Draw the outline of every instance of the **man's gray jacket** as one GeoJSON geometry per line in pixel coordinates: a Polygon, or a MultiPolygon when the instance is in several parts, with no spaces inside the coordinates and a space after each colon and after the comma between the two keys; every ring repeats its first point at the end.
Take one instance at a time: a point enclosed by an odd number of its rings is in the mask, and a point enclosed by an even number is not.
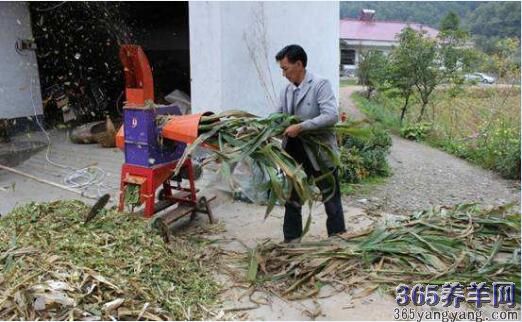
{"type": "MultiPolygon", "coordinates": [[[[317,76],[306,70],[305,78],[298,89],[291,83],[284,87],[281,93],[278,107],[276,112],[290,114],[298,116],[303,121],[301,124],[303,131],[313,130],[335,125],[338,121],[338,113],[337,102],[330,82],[326,79],[317,76]],[[293,105],[294,95],[294,90],[299,90],[296,94],[296,101],[293,105]]],[[[334,166],[324,151],[317,156],[311,151],[308,147],[304,146],[305,151],[315,170],[320,171],[318,160],[323,160],[329,167],[334,166]]],[[[335,132],[332,131],[318,136],[321,141],[328,145],[338,154],[338,149],[335,132]]],[[[286,147],[286,139],[283,139],[283,147],[286,147]]]]}

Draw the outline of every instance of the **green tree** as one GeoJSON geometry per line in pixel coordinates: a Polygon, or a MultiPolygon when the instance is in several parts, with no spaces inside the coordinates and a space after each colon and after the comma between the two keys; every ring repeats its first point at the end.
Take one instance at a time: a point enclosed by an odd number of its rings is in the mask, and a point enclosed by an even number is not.
{"type": "Polygon", "coordinates": [[[460,26],[460,20],[456,14],[451,12],[441,20],[441,29],[438,36],[438,61],[442,63],[441,70],[443,79],[450,81],[453,83],[458,83],[457,79],[462,79],[462,75],[464,72],[468,72],[478,59],[477,51],[468,44],[470,37],[469,33],[463,30],[460,26]]]}
{"type": "Polygon", "coordinates": [[[381,51],[374,50],[370,50],[365,52],[360,52],[359,61],[357,72],[357,76],[360,84],[367,87],[367,96],[369,99],[372,93],[379,85],[383,83],[385,75],[386,61],[385,57],[381,51]]]}
{"type": "Polygon", "coordinates": [[[399,36],[400,45],[390,52],[387,68],[386,78],[388,86],[388,89],[394,89],[398,91],[399,95],[404,101],[401,111],[400,122],[402,124],[409,105],[410,98],[413,93],[415,82],[415,61],[412,59],[411,54],[414,47],[416,36],[415,32],[411,29],[407,28],[399,36]]]}
{"type": "Polygon", "coordinates": [[[451,11],[441,20],[440,29],[442,32],[450,30],[458,30],[460,26],[460,20],[459,16],[455,13],[451,11]]]}
{"type": "Polygon", "coordinates": [[[431,95],[437,86],[444,82],[454,82],[458,75],[467,70],[473,56],[473,50],[464,46],[468,35],[459,28],[458,24],[453,24],[452,29],[448,28],[440,33],[437,39],[429,38],[423,33],[406,27],[398,36],[399,45],[391,51],[387,79],[392,88],[399,90],[405,101],[401,113],[401,124],[407,109],[409,98],[416,91],[421,101],[421,106],[418,121],[422,120],[431,95]]]}
{"type": "Polygon", "coordinates": [[[480,35],[490,37],[515,37],[520,38],[521,10],[521,2],[502,1],[500,2],[490,2],[481,4],[477,9],[470,13],[466,19],[470,32],[475,35],[480,35]]]}
{"type": "Polygon", "coordinates": [[[433,91],[440,83],[447,82],[455,86],[451,92],[456,93],[458,88],[462,83],[463,77],[463,73],[468,72],[473,64],[477,59],[477,54],[475,49],[468,45],[469,33],[463,30],[460,26],[460,20],[455,13],[450,12],[441,20],[441,29],[436,39],[435,58],[432,67],[433,71],[426,74],[434,79],[427,81],[416,82],[421,85],[418,89],[422,102],[422,106],[419,117],[419,122],[422,118],[430,96],[433,91]]]}
{"type": "Polygon", "coordinates": [[[411,94],[407,88],[410,84],[418,93],[422,103],[420,114],[418,120],[422,119],[426,107],[429,102],[429,98],[436,86],[442,82],[442,73],[438,55],[437,40],[423,36],[424,34],[411,28],[405,28],[399,35],[399,46],[394,49],[391,56],[394,58],[390,61],[394,64],[391,66],[392,75],[397,78],[391,78],[391,83],[398,87],[406,96],[406,101],[402,113],[402,119],[407,105],[407,100],[411,94]]]}
{"type": "Polygon", "coordinates": [[[506,80],[514,80],[516,81],[520,79],[520,39],[515,37],[511,38],[506,38],[498,41],[495,45],[495,53],[486,57],[484,65],[482,66],[484,70],[494,73],[501,79],[506,80]]]}
{"type": "Polygon", "coordinates": [[[440,68],[440,61],[437,60],[438,56],[437,49],[437,42],[433,39],[428,38],[419,32],[415,32],[413,48],[412,57],[415,73],[413,76],[414,87],[416,88],[422,103],[418,121],[422,120],[426,108],[429,102],[429,98],[436,86],[443,82],[442,72],[440,68]]]}

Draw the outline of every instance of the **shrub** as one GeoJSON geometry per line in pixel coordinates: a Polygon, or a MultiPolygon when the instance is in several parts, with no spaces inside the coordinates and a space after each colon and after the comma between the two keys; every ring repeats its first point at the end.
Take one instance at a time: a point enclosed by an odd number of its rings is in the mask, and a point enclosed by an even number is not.
{"type": "Polygon", "coordinates": [[[458,142],[454,140],[450,140],[448,139],[441,141],[437,142],[433,142],[433,146],[434,145],[449,153],[458,157],[466,159],[467,158],[471,158],[472,152],[467,145],[458,142]]]}
{"type": "Polygon", "coordinates": [[[520,164],[521,160],[520,155],[521,151],[520,146],[521,142],[520,131],[510,126],[510,123],[505,120],[498,120],[494,123],[494,127],[488,132],[488,139],[483,149],[489,158],[490,167],[499,172],[503,177],[513,179],[520,179],[520,164]]]}
{"type": "Polygon", "coordinates": [[[368,177],[368,173],[364,166],[364,161],[359,149],[354,147],[350,148],[343,146],[341,149],[341,158],[340,179],[342,183],[358,183],[364,178],[368,177]]]}
{"type": "Polygon", "coordinates": [[[507,97],[515,97],[520,95],[520,87],[514,86],[501,88],[493,87],[469,87],[464,89],[463,96],[476,99],[479,98],[491,98],[496,96],[507,97]]]}
{"type": "Polygon", "coordinates": [[[388,132],[379,127],[374,126],[371,130],[369,136],[363,139],[361,138],[348,137],[341,148],[341,162],[340,175],[342,183],[358,183],[367,178],[374,177],[386,177],[390,175],[390,170],[386,158],[392,143],[391,138],[388,132]]]}
{"type": "Polygon", "coordinates": [[[486,127],[481,129],[481,134],[471,140],[457,140],[448,138],[432,142],[433,144],[454,155],[469,160],[486,168],[496,171],[505,178],[512,179],[520,179],[521,150],[520,147],[521,142],[519,130],[510,125],[512,123],[505,120],[496,120],[486,127]]]}
{"type": "Polygon", "coordinates": [[[520,137],[518,141],[510,146],[503,155],[502,157],[496,159],[495,165],[495,169],[504,177],[510,179],[521,179],[521,154],[520,137]]]}
{"type": "Polygon", "coordinates": [[[429,133],[432,127],[432,123],[422,122],[421,123],[417,123],[412,125],[407,125],[401,128],[400,132],[401,136],[407,139],[416,141],[420,141],[425,139],[429,133]]]}

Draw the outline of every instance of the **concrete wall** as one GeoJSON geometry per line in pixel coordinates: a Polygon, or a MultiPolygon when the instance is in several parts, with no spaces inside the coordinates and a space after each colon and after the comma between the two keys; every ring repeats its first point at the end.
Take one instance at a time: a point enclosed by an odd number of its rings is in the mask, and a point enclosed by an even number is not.
{"type": "Polygon", "coordinates": [[[274,57],[279,50],[286,45],[294,43],[300,44],[308,53],[308,69],[313,72],[329,79],[338,93],[339,85],[339,2],[189,2],[192,110],[196,112],[208,110],[219,111],[230,109],[246,110],[258,115],[265,116],[273,111],[281,88],[287,83],[274,57]]]}
{"type": "Polygon", "coordinates": [[[36,56],[34,51],[24,51],[19,54],[15,49],[15,43],[19,38],[24,39],[32,38],[31,24],[29,11],[27,2],[0,2],[0,113],[0,119],[9,119],[30,116],[35,114],[33,106],[33,101],[36,108],[36,114],[42,114],[42,105],[37,63],[36,56]]]}

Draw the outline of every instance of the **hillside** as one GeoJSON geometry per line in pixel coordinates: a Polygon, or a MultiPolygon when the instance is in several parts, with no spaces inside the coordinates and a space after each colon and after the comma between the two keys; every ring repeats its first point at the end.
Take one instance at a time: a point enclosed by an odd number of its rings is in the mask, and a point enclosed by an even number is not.
{"type": "Polygon", "coordinates": [[[474,38],[481,40],[480,43],[487,47],[487,40],[495,41],[497,39],[507,37],[516,37],[520,38],[520,30],[521,22],[520,18],[521,6],[520,2],[437,2],[433,1],[429,2],[418,2],[388,1],[384,2],[374,1],[363,2],[353,1],[344,1],[340,3],[340,18],[357,18],[361,9],[372,9],[376,11],[375,15],[377,20],[396,20],[421,23],[434,28],[439,28],[440,20],[451,11],[455,12],[461,19],[461,26],[472,34],[474,38]]]}

